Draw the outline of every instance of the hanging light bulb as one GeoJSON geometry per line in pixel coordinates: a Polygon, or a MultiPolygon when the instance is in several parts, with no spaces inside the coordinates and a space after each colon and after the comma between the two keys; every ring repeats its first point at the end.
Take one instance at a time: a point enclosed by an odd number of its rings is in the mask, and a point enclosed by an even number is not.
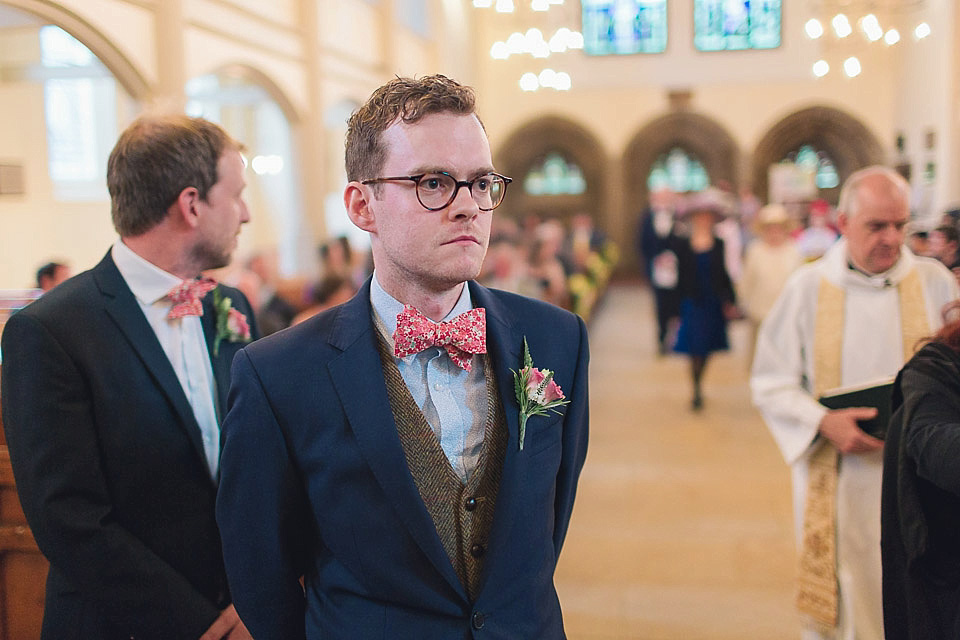
{"type": "Polygon", "coordinates": [[[855,57],[851,56],[844,61],[843,65],[845,74],[849,77],[852,78],[860,74],[862,70],[859,60],[855,57]]]}
{"type": "Polygon", "coordinates": [[[824,33],[823,27],[819,20],[812,18],[805,23],[805,31],[809,38],[814,39],[820,38],[824,33]]]}
{"type": "Polygon", "coordinates": [[[531,10],[534,11],[541,12],[548,11],[550,7],[549,0],[532,0],[531,5],[531,10]]]}
{"type": "Polygon", "coordinates": [[[839,13],[832,19],[831,24],[836,34],[840,38],[845,38],[852,33],[852,28],[847,17],[843,13],[839,13]]]}
{"type": "Polygon", "coordinates": [[[539,86],[537,75],[531,72],[527,72],[522,75],[519,82],[520,88],[524,91],[536,91],[539,86]]]}
{"type": "Polygon", "coordinates": [[[515,10],[513,0],[496,0],[495,11],[502,13],[513,13],[515,10]]]}
{"type": "Polygon", "coordinates": [[[931,29],[928,23],[924,22],[918,24],[914,31],[915,37],[919,40],[928,37],[931,33],[931,29]]]}
{"type": "Polygon", "coordinates": [[[873,14],[868,14],[860,19],[860,27],[868,39],[873,42],[883,37],[883,31],[876,16],[873,14]]]}
{"type": "Polygon", "coordinates": [[[887,45],[893,45],[900,41],[900,35],[898,30],[894,28],[889,29],[884,36],[884,40],[887,45]]]}
{"type": "Polygon", "coordinates": [[[821,59],[814,63],[812,69],[815,76],[819,78],[825,76],[830,70],[830,66],[826,60],[821,59]]]}
{"type": "Polygon", "coordinates": [[[473,0],[473,6],[477,8],[490,8],[493,4],[493,0],[473,0]]]}

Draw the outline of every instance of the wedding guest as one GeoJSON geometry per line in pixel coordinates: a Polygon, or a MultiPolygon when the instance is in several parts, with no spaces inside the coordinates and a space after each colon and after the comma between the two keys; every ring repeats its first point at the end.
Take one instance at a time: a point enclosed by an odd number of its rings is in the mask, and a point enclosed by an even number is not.
{"type": "Polygon", "coordinates": [[[960,551],[960,475],[956,462],[960,455],[960,307],[954,301],[944,315],[951,318],[930,341],[908,361],[897,377],[892,402],[894,412],[889,425],[884,451],[881,522],[884,627],[886,640],[953,640],[960,631],[960,551]]]}
{"type": "Polygon", "coordinates": [[[383,86],[350,118],[346,142],[347,184],[343,198],[351,221],[370,235],[375,271],[353,299],[249,346],[235,359],[230,409],[226,418],[218,510],[227,569],[240,616],[258,640],[426,638],[564,638],[563,621],[553,576],[568,526],[587,443],[589,357],[585,324],[577,316],[548,304],[475,284],[487,246],[494,209],[501,203],[510,180],[495,171],[487,135],[475,112],[474,91],[443,76],[395,78],[383,86]]]}
{"type": "Polygon", "coordinates": [[[60,262],[49,262],[38,269],[36,276],[36,285],[41,291],[46,292],[57,286],[72,276],[71,270],[69,266],[60,262]]]}
{"type": "Polygon", "coordinates": [[[97,266],[65,282],[8,319],[3,335],[2,407],[5,432],[20,501],[39,548],[50,562],[41,635],[44,640],[113,640],[118,638],[236,640],[250,637],[233,606],[226,579],[214,511],[219,469],[220,418],[226,405],[231,359],[243,344],[258,336],[252,310],[242,293],[201,277],[203,271],[227,266],[236,250],[238,234],[250,216],[243,198],[245,168],[238,143],[214,123],[181,115],[139,118],[122,133],[108,160],[107,179],[117,240],[97,266]]]}
{"type": "Polygon", "coordinates": [[[690,229],[689,237],[676,238],[671,246],[678,259],[678,290],[681,296],[679,329],[674,350],[690,357],[693,394],[690,407],[695,411],[703,409],[702,379],[710,354],[728,349],[727,320],[732,317],[736,298],[731,279],[726,270],[724,244],[715,234],[714,226],[729,213],[730,203],[725,194],[716,189],[710,188],[687,197],[683,205],[684,217],[689,221],[690,229]]]}
{"type": "Polygon", "coordinates": [[[751,331],[750,346],[747,361],[752,363],[754,346],[759,325],[770,311],[789,277],[798,266],[803,263],[803,259],[790,234],[792,221],[785,207],[779,204],[768,204],[760,209],[755,220],[755,238],[747,248],[744,263],[744,273],[737,287],[741,307],[750,323],[751,331]]]}
{"type": "Polygon", "coordinates": [[[672,348],[671,329],[679,315],[680,297],[677,288],[677,256],[669,247],[674,240],[676,207],[679,200],[671,190],[663,188],[653,191],[650,195],[649,206],[642,216],[639,237],[639,249],[653,293],[655,311],[657,322],[657,347],[659,355],[665,354],[672,348]]]}

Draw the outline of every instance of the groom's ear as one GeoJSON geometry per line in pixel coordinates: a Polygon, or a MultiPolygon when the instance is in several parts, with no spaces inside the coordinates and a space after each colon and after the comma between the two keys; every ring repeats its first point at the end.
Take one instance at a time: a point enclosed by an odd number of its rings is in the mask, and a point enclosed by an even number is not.
{"type": "Polygon", "coordinates": [[[362,230],[372,233],[376,233],[376,219],[371,206],[374,196],[372,187],[353,180],[347,184],[344,193],[344,202],[347,214],[353,224],[362,230]]]}

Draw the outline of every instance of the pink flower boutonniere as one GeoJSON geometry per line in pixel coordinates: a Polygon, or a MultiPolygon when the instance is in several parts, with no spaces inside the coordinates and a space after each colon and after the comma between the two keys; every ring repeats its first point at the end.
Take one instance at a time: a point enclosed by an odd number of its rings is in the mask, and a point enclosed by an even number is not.
{"type": "Polygon", "coordinates": [[[526,338],[524,338],[524,366],[519,372],[511,370],[514,376],[516,398],[520,408],[519,417],[519,449],[523,451],[526,424],[529,417],[537,415],[547,415],[548,410],[558,414],[562,413],[556,408],[569,403],[558,384],[553,380],[554,372],[548,369],[541,370],[533,366],[526,338]]]}
{"type": "Polygon", "coordinates": [[[220,342],[225,339],[231,342],[248,342],[252,339],[249,324],[245,315],[232,307],[231,299],[222,295],[219,288],[213,290],[213,299],[216,316],[216,334],[214,342],[214,357],[218,356],[220,342]]]}

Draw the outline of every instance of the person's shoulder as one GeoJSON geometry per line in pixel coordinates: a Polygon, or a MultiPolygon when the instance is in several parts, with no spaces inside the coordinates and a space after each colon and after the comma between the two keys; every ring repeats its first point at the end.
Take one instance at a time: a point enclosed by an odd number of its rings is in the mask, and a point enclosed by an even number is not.
{"type": "Polygon", "coordinates": [[[341,315],[344,310],[344,305],[339,305],[317,314],[299,323],[258,339],[243,349],[253,360],[277,360],[281,361],[297,359],[307,350],[311,350],[311,357],[316,357],[316,350],[326,346],[330,337],[342,323],[341,315]]]}
{"type": "Polygon", "coordinates": [[[52,320],[89,311],[97,289],[92,271],[88,270],[70,278],[42,295],[36,300],[22,309],[17,313],[33,317],[41,321],[52,320]]]}
{"type": "Polygon", "coordinates": [[[950,270],[939,260],[935,258],[913,255],[914,264],[914,268],[922,275],[928,278],[949,280],[954,278],[950,270]]]}

